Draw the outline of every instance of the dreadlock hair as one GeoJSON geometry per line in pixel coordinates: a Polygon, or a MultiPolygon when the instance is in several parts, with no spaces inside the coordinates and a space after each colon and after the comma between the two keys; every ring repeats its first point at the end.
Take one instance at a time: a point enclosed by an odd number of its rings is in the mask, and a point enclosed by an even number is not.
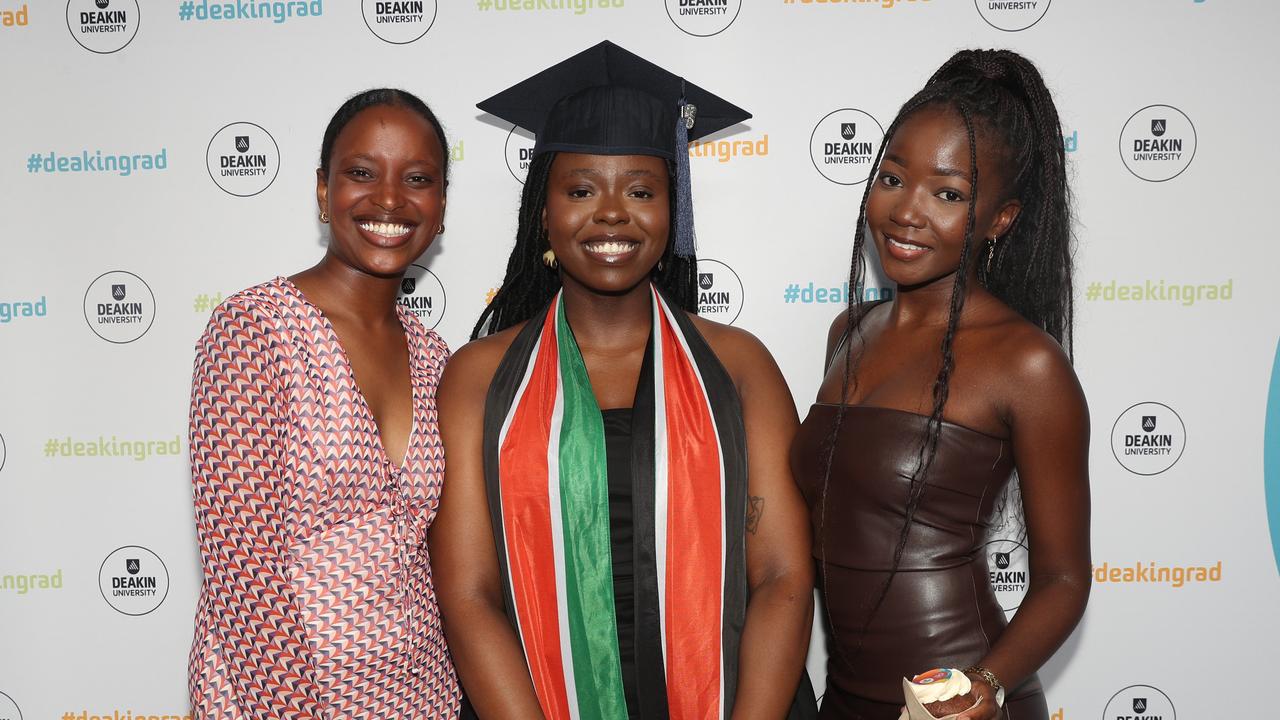
{"type": "MultiPolygon", "coordinates": [[[[866,206],[884,153],[903,121],[925,106],[951,109],[963,120],[968,138],[970,191],[963,246],[950,297],[948,322],[940,349],[941,364],[932,386],[932,406],[918,451],[916,466],[910,478],[907,507],[889,573],[868,610],[852,655],[859,654],[869,625],[883,603],[900,566],[915,515],[925,489],[925,480],[936,456],[954,366],[953,343],[968,290],[970,264],[975,255],[974,228],[978,191],[1004,193],[1021,201],[1021,211],[1004,237],[987,242],[988,263],[979,266],[978,281],[993,295],[1058,341],[1071,354],[1073,241],[1071,203],[1059,117],[1049,91],[1036,67],[1023,56],[1008,50],[961,50],[943,64],[920,90],[904,104],[886,132],[861,201],[855,233],[849,287],[860,287],[866,275],[865,240],[866,206]],[[1003,189],[978,178],[979,137],[995,153],[1006,181],[1003,189]]],[[[840,401],[834,422],[823,448],[825,468],[820,505],[819,536],[823,582],[826,586],[825,533],[826,499],[834,453],[851,388],[856,387],[856,359],[852,356],[853,337],[860,337],[865,312],[861,293],[852,293],[847,310],[840,401]]],[[[1005,515],[1009,507],[1021,508],[1016,483],[1009,483],[997,514],[1005,515]]],[[[834,642],[840,657],[852,665],[838,642],[834,642]]]]}
{"type": "Polygon", "coordinates": [[[327,126],[322,140],[319,169],[326,175],[328,174],[333,148],[339,134],[359,113],[371,107],[380,106],[398,107],[412,111],[428,122],[434,130],[441,147],[441,172],[443,177],[442,192],[447,192],[450,154],[444,130],[436,115],[420,98],[405,90],[388,88],[378,88],[364,91],[346,100],[334,114],[327,126]]]}
{"type": "MultiPolygon", "coordinates": [[[[471,333],[472,340],[501,331],[534,317],[542,310],[561,287],[559,272],[543,265],[542,255],[550,248],[547,231],[542,222],[542,213],[546,206],[551,167],[557,153],[545,152],[534,157],[529,167],[521,198],[515,244],[509,257],[503,283],[480,316],[471,333]]],[[[676,221],[675,201],[676,193],[673,187],[669,193],[671,224],[670,239],[661,259],[652,272],[652,279],[671,302],[689,312],[696,313],[698,306],[696,256],[679,256],[674,253],[676,221]]],[[[667,170],[674,177],[670,163],[667,170]]]]}

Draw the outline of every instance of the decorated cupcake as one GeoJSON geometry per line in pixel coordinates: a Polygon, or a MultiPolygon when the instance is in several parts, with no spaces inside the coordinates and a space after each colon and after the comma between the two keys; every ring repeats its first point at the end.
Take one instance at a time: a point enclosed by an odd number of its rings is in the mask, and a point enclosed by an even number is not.
{"type": "Polygon", "coordinates": [[[960,669],[940,668],[931,670],[916,676],[910,680],[903,679],[906,710],[899,720],[947,720],[976,705],[978,700],[971,692],[973,683],[960,669]]]}

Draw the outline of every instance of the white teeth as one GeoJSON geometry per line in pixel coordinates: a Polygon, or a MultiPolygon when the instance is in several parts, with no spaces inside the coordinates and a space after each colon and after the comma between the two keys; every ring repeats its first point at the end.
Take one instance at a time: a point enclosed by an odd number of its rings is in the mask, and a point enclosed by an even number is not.
{"type": "Polygon", "coordinates": [[[365,231],[386,237],[398,237],[406,234],[412,230],[410,226],[398,223],[378,222],[362,222],[358,226],[365,231]]]}
{"type": "Polygon", "coordinates": [[[927,249],[926,247],[922,246],[898,241],[891,238],[887,238],[889,243],[897,247],[907,250],[914,251],[927,249]]]}
{"type": "Polygon", "coordinates": [[[589,243],[588,246],[593,252],[604,254],[622,254],[630,251],[636,243],[620,241],[601,241],[589,243]]]}

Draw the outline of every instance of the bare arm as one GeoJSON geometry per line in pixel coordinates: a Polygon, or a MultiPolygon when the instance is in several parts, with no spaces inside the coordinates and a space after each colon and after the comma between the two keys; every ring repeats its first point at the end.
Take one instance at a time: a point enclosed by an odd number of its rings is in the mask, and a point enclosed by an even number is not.
{"type": "MultiPolygon", "coordinates": [[[[1027,594],[1010,625],[980,664],[990,669],[1011,692],[1045,662],[1066,640],[1082,616],[1090,589],[1090,506],[1088,472],[1089,419],[1085,398],[1076,377],[1060,347],[1043,347],[1025,356],[1013,370],[1008,415],[1023,501],[1030,555],[1030,579],[1027,594]]],[[[959,716],[960,720],[984,720],[995,717],[995,706],[985,701],[979,707],[959,716]]]]}
{"type": "Polygon", "coordinates": [[[789,448],[799,425],[792,397],[773,358],[755,338],[743,333],[733,344],[743,405],[748,447],[747,574],[750,591],[740,653],[740,667],[733,719],[764,718],[771,720],[787,717],[804,667],[813,614],[813,572],[807,511],[790,471],[789,448]]]}
{"type": "Polygon", "coordinates": [[[520,643],[504,611],[503,594],[484,481],[482,445],[485,396],[501,353],[493,345],[479,346],[473,343],[456,353],[444,372],[438,395],[440,425],[446,456],[445,482],[440,508],[429,535],[432,564],[444,628],[461,682],[477,714],[484,719],[543,718],[520,643]]]}

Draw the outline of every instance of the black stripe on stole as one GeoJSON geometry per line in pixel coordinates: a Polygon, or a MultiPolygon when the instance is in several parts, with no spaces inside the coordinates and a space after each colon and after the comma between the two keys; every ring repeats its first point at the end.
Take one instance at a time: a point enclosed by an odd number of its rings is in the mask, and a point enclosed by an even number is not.
{"type": "Polygon", "coordinates": [[[635,709],[639,717],[648,720],[666,720],[669,716],[663,654],[656,556],[655,519],[655,452],[654,339],[651,331],[638,380],[632,415],[632,465],[634,622],[635,672],[639,707],[635,709]]]}
{"type": "MultiPolygon", "coordinates": [[[[527,322],[508,348],[496,370],[486,395],[483,432],[483,459],[486,493],[503,591],[505,611],[513,628],[519,628],[506,556],[499,472],[499,440],[503,424],[515,401],[517,392],[533,358],[533,351],[539,339],[550,304],[527,322]]],[[[517,640],[522,642],[517,631],[517,640]]]]}

